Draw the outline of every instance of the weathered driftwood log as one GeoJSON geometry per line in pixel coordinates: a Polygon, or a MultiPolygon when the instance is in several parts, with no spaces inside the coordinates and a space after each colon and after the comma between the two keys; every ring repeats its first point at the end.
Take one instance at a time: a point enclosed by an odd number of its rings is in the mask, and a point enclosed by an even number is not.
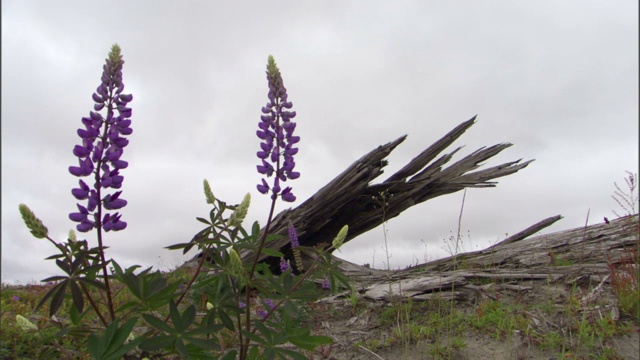
{"type": "MultiPolygon", "coordinates": [[[[487,249],[441,259],[406,269],[389,272],[364,268],[348,262],[343,262],[343,267],[354,281],[359,292],[365,299],[390,301],[399,297],[417,300],[426,300],[436,295],[459,300],[473,300],[478,296],[487,296],[486,290],[490,287],[516,291],[531,291],[531,281],[555,282],[560,281],[570,284],[588,281],[594,286],[609,281],[610,266],[633,266],[637,258],[629,258],[640,245],[640,219],[635,215],[611,221],[609,225],[604,223],[513,241],[506,240],[487,249]]],[[[345,293],[322,300],[330,302],[350,295],[345,293]]],[[[557,216],[537,224],[549,225],[561,217],[557,216]]]]}
{"type": "MultiPolygon", "coordinates": [[[[373,180],[382,174],[387,162],[386,157],[401,143],[406,139],[406,135],[373,150],[355,162],[310,198],[296,208],[283,211],[274,218],[271,225],[270,233],[286,235],[289,222],[296,227],[301,245],[311,247],[330,243],[343,225],[349,225],[349,233],[346,242],[398,215],[403,211],[412,206],[442,195],[453,193],[468,187],[494,187],[496,183],[489,180],[512,174],[527,166],[532,160],[521,162],[517,160],[474,172],[482,162],[496,155],[512,145],[505,143],[481,148],[447,167],[444,167],[461,148],[459,147],[449,153],[439,155],[470,127],[475,123],[475,117],[462,123],[422,152],[405,166],[380,184],[370,184],[373,180]]],[[[269,247],[282,251],[288,259],[292,259],[292,253],[286,236],[282,239],[271,243],[269,247]]],[[[269,263],[275,270],[279,260],[261,255],[260,260],[269,263]]],[[[255,254],[246,252],[241,255],[246,262],[255,259],[255,254]]]]}

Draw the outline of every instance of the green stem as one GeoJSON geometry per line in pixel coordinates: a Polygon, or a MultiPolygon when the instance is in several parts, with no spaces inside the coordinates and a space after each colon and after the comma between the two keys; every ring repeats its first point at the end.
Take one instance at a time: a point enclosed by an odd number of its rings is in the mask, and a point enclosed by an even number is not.
{"type": "MultiPolygon", "coordinates": [[[[265,229],[262,235],[258,249],[256,254],[250,271],[248,275],[248,279],[247,283],[245,287],[246,299],[246,306],[245,317],[246,321],[245,328],[246,326],[246,331],[251,332],[250,321],[250,284],[253,278],[254,273],[267,237],[270,227],[272,220],[276,202],[277,198],[278,197],[274,197],[271,203],[270,211],[265,229]]],[[[245,343],[241,341],[241,348],[240,359],[242,360],[246,358],[249,344],[248,338],[245,343]]],[[[241,333],[240,329],[238,333],[241,333]]]]}

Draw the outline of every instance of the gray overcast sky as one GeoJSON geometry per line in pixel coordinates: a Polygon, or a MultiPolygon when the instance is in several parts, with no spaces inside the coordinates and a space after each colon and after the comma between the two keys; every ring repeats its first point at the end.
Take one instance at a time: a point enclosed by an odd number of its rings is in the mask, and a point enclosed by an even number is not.
{"type": "MultiPolygon", "coordinates": [[[[75,224],[67,218],[77,203],[69,192],[78,182],[66,169],[77,162],[71,151],[79,141],[76,130],[92,108],[91,94],[99,84],[103,62],[113,42],[120,45],[123,53],[125,93],[133,93],[133,134],[122,158],[131,164],[124,172],[123,196],[130,203],[122,212],[128,229],[107,235],[108,255],[124,265],[142,264],[169,268],[194,255],[164,250],[165,246],[189,240],[201,227],[194,217],[209,213],[202,192],[202,180],[207,177],[218,197],[237,204],[247,191],[254,195],[249,220],[265,221],[269,200],[254,189],[260,177],[255,170],[259,141],[255,135],[261,107],[266,103],[267,86],[264,72],[268,55],[272,54],[278,63],[297,116],[300,151],[295,160],[302,177],[291,184],[301,203],[359,157],[377,146],[408,133],[408,139],[390,155],[389,175],[455,126],[478,113],[478,122],[453,145],[466,145],[455,160],[483,146],[509,141],[515,145],[487,163],[486,167],[517,159],[537,159],[527,169],[499,180],[497,188],[468,190],[462,222],[463,250],[479,250],[546,217],[561,213],[565,218],[548,229],[546,233],[582,226],[590,209],[589,223],[598,223],[618,208],[611,198],[615,183],[624,184],[625,170],[638,172],[638,2],[630,0],[602,1],[274,1],[2,1],[2,11],[2,281],[27,283],[60,273],[52,262],[42,260],[55,250],[49,242],[32,238],[19,216],[18,203],[26,203],[46,223],[52,236],[61,241],[75,224]]],[[[462,191],[415,206],[387,224],[392,269],[448,255],[444,240],[456,232],[462,196],[462,191]]],[[[347,244],[338,255],[351,261],[385,267],[384,238],[381,226],[347,244]]],[[[95,245],[95,234],[89,233],[86,238],[95,245]]],[[[278,211],[290,206],[280,202],[278,211]]]]}

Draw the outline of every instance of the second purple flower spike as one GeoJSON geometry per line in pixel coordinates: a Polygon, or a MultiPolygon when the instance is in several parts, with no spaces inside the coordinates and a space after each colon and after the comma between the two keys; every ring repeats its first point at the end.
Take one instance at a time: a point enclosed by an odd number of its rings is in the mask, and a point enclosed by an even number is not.
{"type": "Polygon", "coordinates": [[[273,183],[269,184],[265,178],[261,178],[261,183],[257,185],[258,192],[265,194],[271,191],[274,200],[279,194],[284,201],[291,202],[297,200],[289,187],[282,188],[280,182],[296,179],[300,176],[299,172],[294,171],[295,166],[294,155],[299,151],[295,144],[299,142],[300,138],[293,135],[296,125],[292,120],[296,115],[296,111],[290,111],[292,103],[287,100],[287,93],[279,70],[272,56],[268,56],[267,77],[269,88],[268,98],[269,102],[262,109],[261,121],[256,135],[262,140],[260,144],[261,150],[256,153],[261,162],[257,167],[258,172],[268,178],[274,175],[273,183]]]}

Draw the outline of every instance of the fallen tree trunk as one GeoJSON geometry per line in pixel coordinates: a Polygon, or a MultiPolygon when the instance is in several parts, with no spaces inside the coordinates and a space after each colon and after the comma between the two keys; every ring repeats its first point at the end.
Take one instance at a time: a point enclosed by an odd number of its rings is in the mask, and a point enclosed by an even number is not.
{"type": "MultiPolygon", "coordinates": [[[[341,266],[354,282],[361,296],[370,300],[392,301],[399,298],[425,300],[437,295],[446,298],[474,301],[479,297],[487,297],[489,287],[494,292],[498,289],[513,291],[530,291],[532,281],[555,282],[561,281],[566,284],[589,283],[594,286],[608,281],[612,267],[637,266],[637,252],[640,245],[640,220],[637,214],[604,223],[513,241],[506,240],[484,250],[460,254],[405,269],[390,272],[366,268],[344,261],[341,266]]],[[[329,303],[349,296],[348,292],[321,300],[329,303]]],[[[535,225],[539,230],[542,223],[549,225],[561,217],[555,216],[535,225]]]]}
{"type": "MultiPolygon", "coordinates": [[[[326,246],[344,225],[349,225],[349,231],[346,242],[376,227],[385,221],[395,217],[410,207],[436,197],[456,192],[469,187],[494,187],[496,183],[489,180],[512,174],[526,167],[532,160],[521,162],[517,160],[474,172],[482,163],[513,144],[503,143],[479,149],[447,167],[444,167],[461,148],[460,146],[449,153],[439,155],[475,123],[475,117],[459,125],[422,152],[401,169],[379,184],[370,184],[373,180],[382,174],[387,162],[386,157],[401,143],[406,139],[406,135],[373,150],[355,162],[315,194],[296,208],[284,210],[273,219],[269,232],[285,236],[281,239],[267,245],[284,253],[287,259],[293,258],[288,238],[286,237],[289,221],[297,228],[300,244],[307,247],[326,246]]],[[[259,260],[269,263],[277,272],[279,260],[261,255],[259,260]]],[[[245,252],[240,255],[246,262],[255,259],[255,253],[245,252]]]]}

